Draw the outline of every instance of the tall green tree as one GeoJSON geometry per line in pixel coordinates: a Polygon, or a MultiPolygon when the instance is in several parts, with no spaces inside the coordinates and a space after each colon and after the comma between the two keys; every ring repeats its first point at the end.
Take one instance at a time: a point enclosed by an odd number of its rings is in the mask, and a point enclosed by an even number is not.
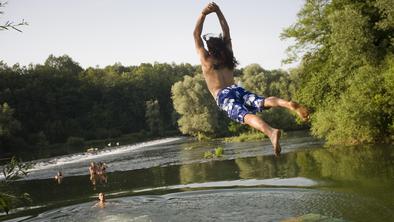
{"type": "Polygon", "coordinates": [[[150,101],[146,101],[146,113],[145,111],[146,122],[148,126],[149,131],[154,135],[158,135],[158,134],[162,133],[163,129],[162,122],[160,116],[160,106],[158,102],[158,100],[148,100],[150,101]]]}
{"type": "Polygon", "coordinates": [[[193,77],[185,76],[183,80],[174,84],[172,88],[172,98],[175,110],[181,115],[178,121],[179,128],[182,133],[199,137],[212,136],[217,135],[220,130],[219,117],[219,111],[211,95],[208,90],[203,76],[200,74],[193,77]]]}
{"type": "Polygon", "coordinates": [[[21,126],[20,122],[14,118],[13,113],[14,115],[14,109],[11,108],[7,103],[3,103],[0,107],[0,138],[4,138],[11,137],[16,131],[20,130],[21,126]]]}
{"type": "Polygon", "coordinates": [[[392,134],[393,116],[392,112],[394,108],[390,99],[390,86],[386,76],[392,62],[391,57],[394,50],[393,39],[394,30],[392,1],[381,0],[361,1],[339,0],[307,0],[304,6],[299,13],[297,23],[283,31],[282,38],[295,38],[296,44],[289,48],[290,56],[290,61],[298,56],[302,56],[299,72],[300,82],[295,97],[315,112],[312,119],[312,130],[315,135],[327,139],[329,143],[354,143],[373,142],[385,140],[392,134]]]}

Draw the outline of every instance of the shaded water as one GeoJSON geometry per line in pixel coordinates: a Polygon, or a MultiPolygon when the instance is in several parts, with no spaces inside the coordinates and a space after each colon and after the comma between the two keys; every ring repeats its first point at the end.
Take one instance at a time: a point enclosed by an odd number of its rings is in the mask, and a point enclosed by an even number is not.
{"type": "Polygon", "coordinates": [[[394,157],[393,146],[376,145],[372,146],[334,147],[323,148],[321,142],[309,137],[292,137],[282,140],[283,154],[279,159],[273,157],[270,142],[226,143],[219,141],[201,143],[185,138],[173,138],[132,146],[126,146],[101,152],[95,155],[80,154],[37,161],[33,170],[27,178],[14,184],[16,189],[30,193],[34,201],[32,209],[21,209],[13,215],[13,221],[206,221],[291,221],[295,218],[329,219],[331,221],[394,221],[394,157]],[[90,184],[87,167],[90,161],[105,161],[108,165],[108,183],[94,187],[90,184]],[[219,146],[224,147],[224,154],[222,158],[207,160],[203,158],[205,151],[212,150],[219,146]],[[105,192],[108,199],[106,207],[102,209],[94,206],[98,192],[105,192]],[[58,185],[52,178],[59,169],[66,175],[64,181],[58,185]]]}

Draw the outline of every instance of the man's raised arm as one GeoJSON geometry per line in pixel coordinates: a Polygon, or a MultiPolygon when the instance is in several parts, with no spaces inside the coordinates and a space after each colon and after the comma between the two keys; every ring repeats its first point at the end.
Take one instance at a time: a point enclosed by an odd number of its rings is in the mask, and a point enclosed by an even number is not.
{"type": "Polygon", "coordinates": [[[225,41],[230,47],[230,48],[232,47],[231,42],[230,32],[228,24],[222,12],[219,7],[216,3],[212,3],[215,11],[218,17],[223,33],[223,37],[225,41]]]}
{"type": "Polygon", "coordinates": [[[210,13],[215,11],[215,9],[213,3],[209,3],[203,10],[199,16],[193,34],[195,41],[195,46],[197,51],[200,56],[200,58],[205,58],[205,57],[207,53],[204,47],[204,45],[201,37],[203,26],[205,19],[206,15],[207,15],[210,13]]]}
{"type": "Polygon", "coordinates": [[[196,26],[193,33],[194,38],[195,42],[195,46],[198,53],[201,54],[203,49],[205,51],[203,43],[201,36],[202,31],[203,27],[203,24],[205,20],[205,14],[201,13],[198,18],[196,26]]]}

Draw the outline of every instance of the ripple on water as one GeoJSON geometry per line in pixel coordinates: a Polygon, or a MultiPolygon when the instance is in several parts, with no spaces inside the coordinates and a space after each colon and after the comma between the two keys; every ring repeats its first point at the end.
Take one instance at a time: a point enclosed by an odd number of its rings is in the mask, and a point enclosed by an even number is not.
{"type": "Polygon", "coordinates": [[[361,220],[372,221],[377,218],[390,220],[391,214],[391,209],[386,209],[378,204],[369,202],[365,199],[348,194],[308,189],[292,188],[249,188],[237,189],[225,189],[193,191],[160,195],[135,196],[110,199],[104,209],[94,207],[95,203],[91,202],[70,206],[46,212],[24,221],[279,221],[304,215],[319,215],[332,218],[344,218],[351,221],[357,221],[361,220]],[[353,214],[355,209],[358,215],[353,214]]]}
{"type": "Polygon", "coordinates": [[[134,190],[134,193],[147,192],[157,190],[163,190],[168,191],[177,189],[210,188],[214,188],[237,187],[252,187],[261,186],[284,187],[310,187],[317,186],[318,182],[307,178],[299,177],[293,178],[281,178],[259,179],[248,179],[225,181],[219,181],[200,183],[183,184],[170,186],[141,189],[139,190],[134,190]]]}

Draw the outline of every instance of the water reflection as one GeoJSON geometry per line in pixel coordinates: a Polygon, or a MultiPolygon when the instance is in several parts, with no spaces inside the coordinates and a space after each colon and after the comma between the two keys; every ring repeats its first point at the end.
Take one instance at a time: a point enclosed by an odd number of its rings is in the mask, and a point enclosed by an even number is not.
{"type": "MultiPolygon", "coordinates": [[[[107,172],[110,179],[107,184],[97,184],[97,190],[92,190],[89,181],[89,175],[67,177],[62,183],[55,186],[52,179],[22,181],[16,182],[16,187],[31,194],[34,204],[47,206],[47,210],[73,204],[91,201],[96,198],[99,192],[106,193],[109,199],[128,196],[135,197],[142,195],[160,195],[183,191],[217,188],[231,188],[231,195],[236,196],[241,187],[269,187],[274,188],[270,195],[280,187],[285,188],[297,186],[316,190],[317,194],[311,195],[303,195],[303,190],[299,195],[301,199],[297,204],[308,203],[301,207],[304,211],[294,208],[292,212],[309,213],[304,209],[313,209],[317,212],[329,216],[335,215],[354,220],[362,218],[366,214],[365,209],[370,208],[376,211],[373,215],[375,219],[381,217],[386,219],[393,215],[394,203],[394,181],[393,146],[387,146],[315,147],[314,146],[293,148],[292,152],[285,152],[279,160],[272,155],[253,155],[257,152],[261,152],[261,146],[252,147],[251,143],[239,143],[227,144],[217,141],[212,144],[187,143],[160,151],[152,149],[149,154],[151,159],[153,155],[164,156],[168,159],[181,160],[165,165],[133,170],[107,172]],[[204,152],[217,146],[224,146],[224,159],[206,160],[202,158],[204,152]],[[359,201],[353,208],[352,201],[359,201]]],[[[189,203],[195,207],[201,203],[193,203],[193,197],[189,203]]],[[[271,206],[264,205],[264,200],[259,207],[266,206],[269,212],[271,206]]],[[[293,198],[291,192],[286,194],[289,198],[293,198]]],[[[288,217],[303,215],[288,214],[288,217]]],[[[143,208],[146,212],[150,210],[143,208]]]]}

